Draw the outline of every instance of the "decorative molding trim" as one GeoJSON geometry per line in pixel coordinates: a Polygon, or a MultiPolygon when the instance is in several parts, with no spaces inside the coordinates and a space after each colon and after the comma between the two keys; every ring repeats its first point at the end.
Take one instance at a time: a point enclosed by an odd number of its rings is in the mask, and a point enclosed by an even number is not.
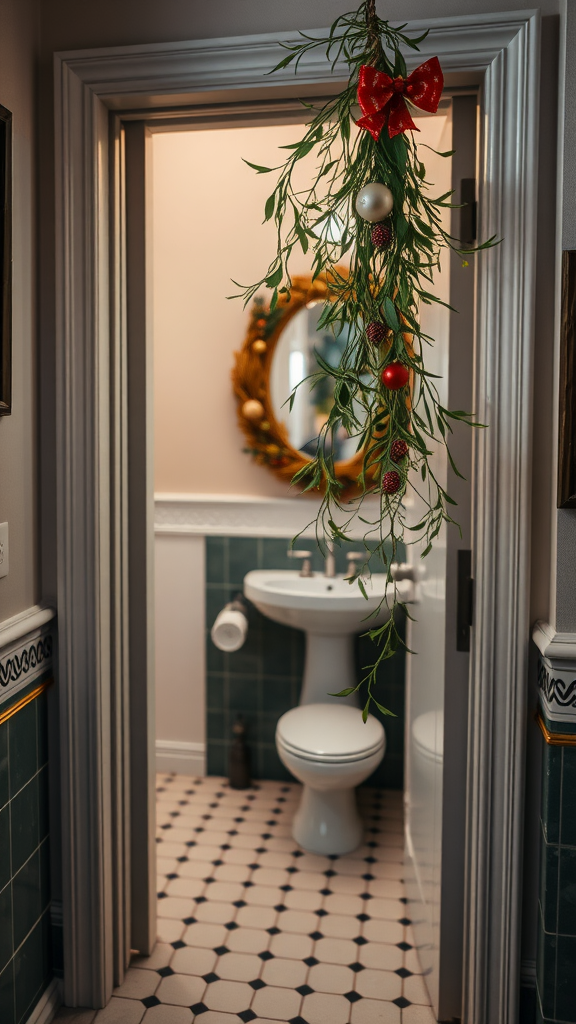
{"type": "Polygon", "coordinates": [[[539,710],[535,716],[537,723],[540,728],[546,743],[555,746],[576,746],[576,733],[562,733],[549,730],[546,725],[541,711],[539,710]]]}
{"type": "Polygon", "coordinates": [[[27,1020],[26,1024],[49,1024],[54,1018],[63,1001],[63,983],[61,979],[54,977],[27,1020]]]}
{"type": "Polygon", "coordinates": [[[30,635],[35,631],[55,619],[56,611],[52,608],[35,605],[11,618],[0,623],[0,658],[4,648],[18,640],[30,635]]]}
{"type": "MultiPolygon", "coordinates": [[[[157,494],[155,498],[155,534],[202,535],[281,537],[292,538],[301,532],[304,536],[314,536],[317,511],[319,507],[318,499],[279,499],[253,496],[157,494]]],[[[368,500],[363,515],[378,515],[379,505],[377,500],[368,500]]],[[[363,537],[366,528],[360,523],[357,530],[350,533],[350,537],[363,537]]]]}
{"type": "Polygon", "coordinates": [[[571,662],[574,670],[576,670],[576,633],[557,633],[549,623],[539,620],[533,628],[532,639],[543,657],[549,661],[554,668],[563,669],[567,668],[566,662],[571,662]]]}
{"type": "Polygon", "coordinates": [[[34,681],[53,669],[53,622],[55,613],[51,610],[40,613],[22,616],[19,622],[5,630],[4,637],[13,637],[12,641],[4,644],[0,650],[0,706],[34,681]]]}
{"type": "MultiPolygon", "coordinates": [[[[113,727],[113,709],[121,708],[126,681],[110,668],[118,663],[118,629],[127,590],[110,586],[111,535],[118,552],[127,549],[130,524],[118,509],[115,485],[122,474],[126,440],[123,432],[121,375],[110,372],[110,338],[116,353],[124,296],[110,308],[109,110],[191,105],[195,95],[249,87],[273,97],[278,86],[304,93],[308,83],[332,84],[344,72],[315,57],[302,63],[297,79],[289,68],[272,82],[263,75],[277,59],[277,43],[296,37],[288,32],[271,35],[71,52],[55,56],[56,254],[56,365],[59,655],[66,1001],[74,1005],[104,1006],[115,984],[113,967],[115,876],[118,872],[113,795],[125,791],[113,727]]],[[[409,54],[412,65],[436,52],[447,70],[482,74],[481,236],[499,235],[503,243],[483,256],[477,275],[478,309],[474,409],[491,430],[475,432],[474,484],[477,599],[474,648],[471,665],[463,1018],[478,1024],[513,1024],[517,1017],[519,983],[527,658],[528,654],[533,360],[539,88],[540,19],[537,10],[465,16],[409,24],[410,30],[431,29],[419,55],[409,54]]],[[[116,145],[113,181],[120,180],[120,147],[116,145]]],[[[114,251],[123,249],[115,236],[114,251]]]]}
{"type": "Polygon", "coordinates": [[[206,775],[206,745],[202,743],[173,741],[156,739],[156,768],[159,773],[170,773],[174,772],[188,775],[201,776],[206,775]]]}

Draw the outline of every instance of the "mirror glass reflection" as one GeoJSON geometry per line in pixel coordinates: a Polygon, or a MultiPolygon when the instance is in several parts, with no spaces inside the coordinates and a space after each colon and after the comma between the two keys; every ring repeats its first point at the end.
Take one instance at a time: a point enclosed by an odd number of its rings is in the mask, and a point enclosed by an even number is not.
{"type": "MultiPolygon", "coordinates": [[[[317,359],[318,355],[331,366],[339,365],[349,337],[349,327],[345,328],[335,335],[329,327],[317,329],[323,306],[323,302],[313,302],[302,308],[289,320],[278,339],[273,358],[270,379],[271,399],[277,422],[283,424],[294,448],[311,457],[316,453],[317,439],[333,405],[334,383],[330,377],[322,379],[313,386],[301,382],[321,369],[317,359]],[[287,400],[294,389],[299,384],[291,412],[287,400]]],[[[334,455],[337,461],[351,459],[356,451],[358,437],[350,437],[344,428],[340,427],[334,442],[334,455]]]]}

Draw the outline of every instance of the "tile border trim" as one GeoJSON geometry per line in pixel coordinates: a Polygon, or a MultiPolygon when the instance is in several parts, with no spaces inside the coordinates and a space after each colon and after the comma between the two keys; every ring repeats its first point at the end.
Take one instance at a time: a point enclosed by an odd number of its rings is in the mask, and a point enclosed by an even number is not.
{"type": "Polygon", "coordinates": [[[51,609],[31,609],[15,622],[9,622],[7,630],[0,627],[0,708],[4,703],[12,700],[18,693],[43,678],[52,675],[53,667],[53,651],[55,643],[54,628],[55,611],[51,609]],[[8,642],[1,643],[6,637],[8,642]]]}
{"type": "Polygon", "coordinates": [[[54,683],[54,678],[51,676],[37,687],[14,704],[9,707],[5,712],[0,712],[0,725],[2,725],[39,696],[54,683]]]}
{"type": "Polygon", "coordinates": [[[557,633],[549,623],[539,620],[533,629],[532,638],[539,652],[539,660],[537,672],[537,686],[541,711],[546,720],[543,724],[548,733],[558,733],[562,725],[576,729],[576,633],[557,633]]]}
{"type": "Polygon", "coordinates": [[[549,730],[546,725],[541,711],[538,710],[535,717],[543,735],[545,742],[550,745],[557,746],[576,746],[576,733],[562,733],[549,730]]]}

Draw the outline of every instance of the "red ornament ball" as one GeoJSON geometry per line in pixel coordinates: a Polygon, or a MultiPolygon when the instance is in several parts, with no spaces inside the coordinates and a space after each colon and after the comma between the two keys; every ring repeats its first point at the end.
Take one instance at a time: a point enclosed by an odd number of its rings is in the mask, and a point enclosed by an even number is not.
{"type": "Polygon", "coordinates": [[[370,342],[375,345],[379,344],[386,336],[386,325],[380,321],[372,321],[367,325],[366,330],[367,336],[370,342]]]}
{"type": "Polygon", "coordinates": [[[394,471],[389,471],[384,474],[382,482],[382,489],[385,494],[393,494],[397,493],[401,486],[401,478],[398,472],[394,471]]]}
{"type": "Polygon", "coordinates": [[[398,362],[394,362],[386,366],[382,373],[382,383],[390,390],[398,390],[404,387],[409,382],[409,368],[402,363],[398,362]]]}
{"type": "Polygon", "coordinates": [[[371,234],[371,241],[374,248],[381,250],[389,248],[392,241],[392,230],[389,224],[384,222],[379,222],[372,227],[371,234]]]}
{"type": "Polygon", "coordinates": [[[391,444],[390,455],[390,460],[397,464],[402,461],[408,453],[409,449],[408,445],[403,439],[397,439],[391,444]]]}

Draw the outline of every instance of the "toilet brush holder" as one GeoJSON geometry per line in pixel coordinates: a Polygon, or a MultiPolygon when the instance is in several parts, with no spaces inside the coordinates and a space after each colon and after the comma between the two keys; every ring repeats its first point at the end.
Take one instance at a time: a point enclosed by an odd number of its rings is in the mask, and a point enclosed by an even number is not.
{"type": "Polygon", "coordinates": [[[239,715],[233,727],[234,738],[229,749],[229,784],[231,788],[240,790],[249,788],[251,784],[251,776],[250,751],[245,741],[246,729],[243,718],[239,715]]]}

